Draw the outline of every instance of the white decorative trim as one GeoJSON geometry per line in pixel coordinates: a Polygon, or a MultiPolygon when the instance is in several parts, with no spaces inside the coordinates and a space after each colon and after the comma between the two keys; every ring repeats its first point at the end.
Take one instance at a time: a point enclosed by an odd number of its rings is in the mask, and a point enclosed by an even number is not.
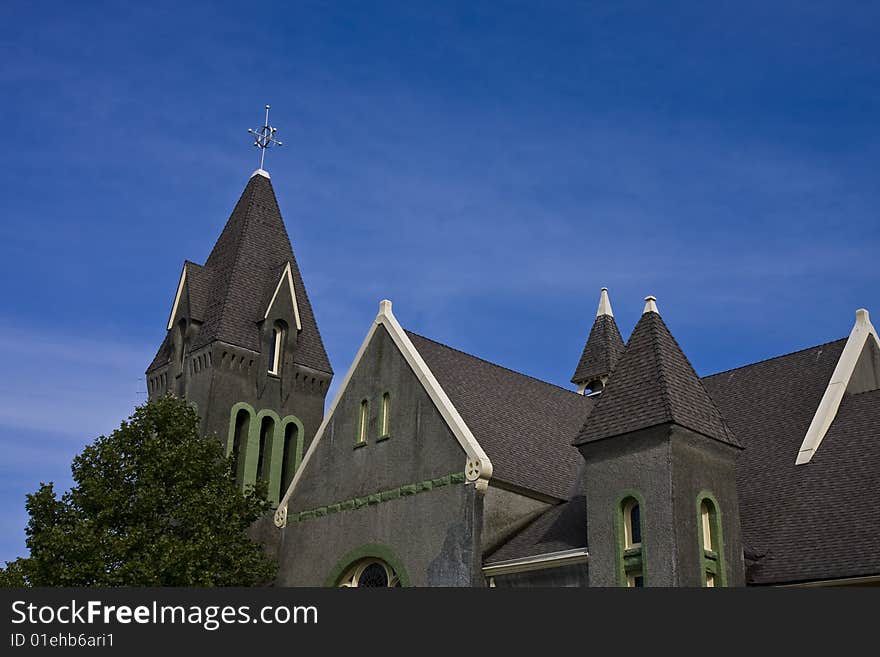
{"type": "Polygon", "coordinates": [[[880,337],[872,324],[867,310],[859,308],[856,312],[856,320],[845,346],[806,434],[796,459],[796,466],[809,463],[828,431],[836,416],[844,395],[848,388],[860,358],[870,338],[874,339],[876,345],[880,349],[880,337]]]}
{"type": "Polygon", "coordinates": [[[269,314],[284,281],[286,276],[289,285],[289,289],[293,305],[296,329],[301,331],[301,324],[297,301],[294,290],[292,275],[292,271],[290,263],[288,261],[266,310],[264,316],[264,320],[268,318],[269,314]]]}
{"type": "Polygon", "coordinates": [[[873,585],[880,583],[880,575],[870,575],[866,576],[862,576],[822,580],[815,580],[790,584],[783,584],[773,585],[778,587],[793,588],[826,587],[843,586],[866,585],[870,584],[873,585]]]}
{"type": "Polygon", "coordinates": [[[596,315],[598,317],[605,315],[610,317],[614,317],[610,301],[607,288],[601,288],[599,304],[596,315]]]}
{"type": "Polygon", "coordinates": [[[168,321],[167,330],[171,330],[172,328],[186,279],[186,274],[187,270],[186,263],[184,263],[178,285],[170,316],[168,321]]]}
{"type": "Polygon", "coordinates": [[[310,460],[320,442],[351,379],[378,327],[383,325],[467,455],[465,474],[468,482],[474,484],[477,490],[485,491],[493,472],[492,463],[462,418],[393,314],[391,300],[382,300],[379,305],[379,311],[369,331],[363,341],[302,461],[276,511],[275,524],[279,527],[284,527],[286,520],[286,507],[310,460]]]}
{"type": "Polygon", "coordinates": [[[587,548],[577,548],[569,550],[561,551],[485,564],[482,569],[484,576],[489,577],[554,568],[587,562],[590,558],[587,548]]]}
{"type": "Polygon", "coordinates": [[[253,172],[250,177],[251,178],[258,175],[262,176],[268,179],[270,179],[270,174],[265,170],[261,168],[259,168],[253,172]]]}
{"type": "Polygon", "coordinates": [[[643,312],[643,314],[650,312],[654,312],[658,314],[660,313],[656,304],[656,298],[653,296],[648,296],[644,298],[646,303],[643,312]]]}

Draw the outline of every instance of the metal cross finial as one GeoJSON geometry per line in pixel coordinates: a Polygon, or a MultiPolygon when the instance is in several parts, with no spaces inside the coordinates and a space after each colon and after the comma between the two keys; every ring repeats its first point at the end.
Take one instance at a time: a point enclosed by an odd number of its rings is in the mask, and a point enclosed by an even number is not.
{"type": "Polygon", "coordinates": [[[260,169],[263,169],[264,160],[266,151],[271,145],[283,146],[282,142],[275,139],[274,135],[277,129],[269,125],[269,115],[270,105],[265,105],[266,110],[265,123],[263,127],[258,129],[248,129],[248,132],[254,136],[254,146],[261,148],[261,156],[260,169]]]}

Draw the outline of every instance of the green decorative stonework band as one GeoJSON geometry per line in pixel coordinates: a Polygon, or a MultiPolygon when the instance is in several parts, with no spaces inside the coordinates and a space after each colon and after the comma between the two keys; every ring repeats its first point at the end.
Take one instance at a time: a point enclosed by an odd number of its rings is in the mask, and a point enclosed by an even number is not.
{"type": "Polygon", "coordinates": [[[465,483],[465,476],[463,472],[459,472],[413,484],[409,484],[324,506],[292,514],[287,519],[287,523],[294,523],[359,508],[413,495],[451,485],[465,483]]]}

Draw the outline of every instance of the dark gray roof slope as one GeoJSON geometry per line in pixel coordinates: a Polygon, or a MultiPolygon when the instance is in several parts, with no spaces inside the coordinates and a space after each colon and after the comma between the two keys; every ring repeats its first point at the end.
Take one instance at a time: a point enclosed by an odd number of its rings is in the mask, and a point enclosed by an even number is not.
{"type": "Polygon", "coordinates": [[[587,525],[586,504],[584,496],[579,495],[566,502],[552,507],[544,512],[485,559],[485,564],[587,547],[587,525]]]}
{"type": "Polygon", "coordinates": [[[880,524],[880,487],[876,484],[880,456],[880,391],[845,395],[837,416],[810,464],[795,466],[796,455],[847,340],[841,340],[704,378],[703,382],[745,448],[738,459],[737,476],[744,543],[761,556],[748,575],[751,583],[764,584],[848,577],[880,573],[880,555],[876,543],[876,529],[880,524]]]}
{"type": "Polygon", "coordinates": [[[592,399],[491,363],[416,334],[407,332],[413,343],[492,462],[494,470],[493,478],[560,499],[567,499],[571,496],[581,458],[577,450],[571,446],[571,438],[583,423],[593,404],[592,399]]]}
{"type": "MultiPolygon", "coordinates": [[[[299,364],[332,374],[331,369],[271,183],[264,175],[253,175],[248,183],[207,260],[195,286],[190,288],[191,295],[204,293],[204,298],[196,300],[205,321],[190,347],[196,349],[217,340],[255,351],[260,351],[257,323],[263,318],[268,290],[273,290],[286,263],[291,263],[294,286],[302,327],[299,335],[296,359],[299,364]]],[[[162,363],[162,351],[169,351],[164,342],[151,368],[162,363]]]]}
{"type": "Polygon", "coordinates": [[[192,317],[199,321],[203,321],[205,312],[205,303],[210,293],[211,279],[209,271],[202,266],[190,261],[185,261],[184,265],[186,269],[188,299],[188,303],[192,317]]]}
{"type": "Polygon", "coordinates": [[[579,445],[666,423],[673,423],[712,438],[734,445],[738,443],[725,424],[721,415],[686,357],[658,313],[646,312],[640,318],[608,383],[575,441],[579,445]]]}
{"type": "Polygon", "coordinates": [[[588,383],[609,374],[614,368],[625,347],[620,333],[613,316],[603,314],[596,317],[577,367],[570,381],[576,384],[588,383]]]}

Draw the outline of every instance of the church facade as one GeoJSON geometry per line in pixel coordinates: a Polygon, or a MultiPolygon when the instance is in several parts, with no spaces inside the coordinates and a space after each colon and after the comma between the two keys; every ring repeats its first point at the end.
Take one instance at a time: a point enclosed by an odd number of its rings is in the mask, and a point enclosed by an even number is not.
{"type": "Polygon", "coordinates": [[[859,310],[848,338],[700,378],[670,331],[652,296],[627,341],[621,336],[605,288],[570,388],[537,380],[404,329],[385,299],[325,413],[326,396],[333,374],[268,174],[260,169],[253,174],[205,264],[184,263],[163,340],[146,374],[150,398],[172,393],[191,401],[200,412],[203,431],[223,441],[242,488],[265,479],[275,511],[252,529],[279,561],[278,586],[706,586],[876,584],[880,579],[880,340],[866,310],[859,310]]]}

